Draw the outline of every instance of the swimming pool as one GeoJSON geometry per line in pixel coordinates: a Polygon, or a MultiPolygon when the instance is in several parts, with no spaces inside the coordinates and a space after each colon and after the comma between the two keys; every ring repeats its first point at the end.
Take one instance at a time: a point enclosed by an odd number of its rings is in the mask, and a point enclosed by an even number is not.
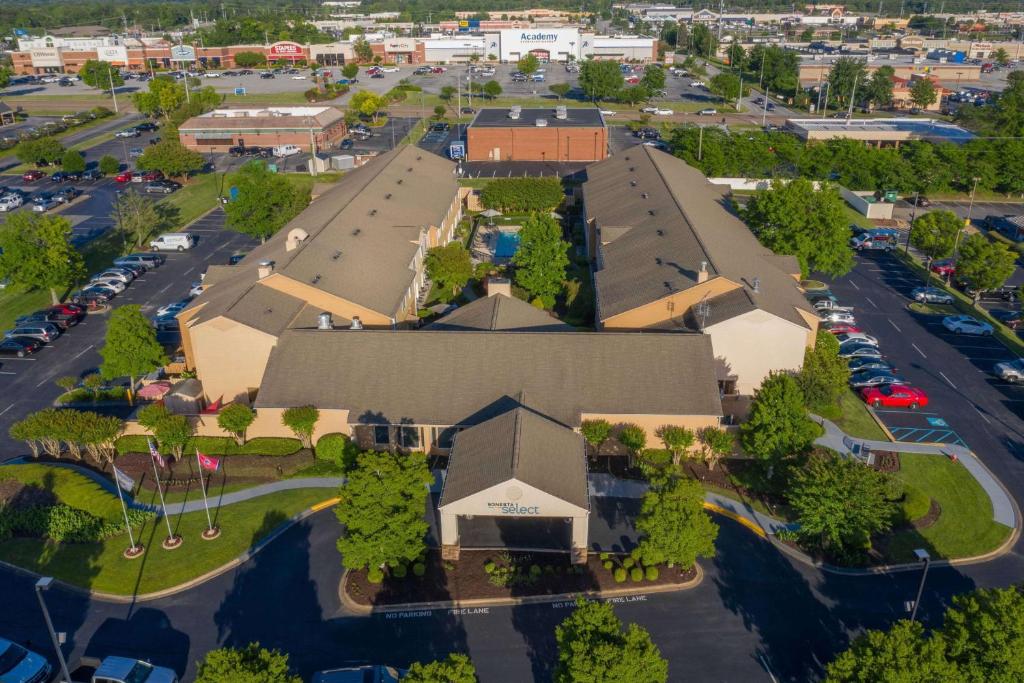
{"type": "Polygon", "coordinates": [[[520,237],[518,231],[498,231],[497,240],[495,250],[495,256],[499,258],[512,258],[518,250],[520,242],[520,237]]]}

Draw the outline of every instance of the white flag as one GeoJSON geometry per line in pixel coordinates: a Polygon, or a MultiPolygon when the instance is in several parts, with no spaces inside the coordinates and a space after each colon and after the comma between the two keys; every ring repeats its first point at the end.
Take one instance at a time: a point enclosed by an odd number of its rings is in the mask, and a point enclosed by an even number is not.
{"type": "Polygon", "coordinates": [[[134,489],[135,481],[128,475],[113,465],[113,471],[117,485],[122,489],[130,493],[134,489]]]}

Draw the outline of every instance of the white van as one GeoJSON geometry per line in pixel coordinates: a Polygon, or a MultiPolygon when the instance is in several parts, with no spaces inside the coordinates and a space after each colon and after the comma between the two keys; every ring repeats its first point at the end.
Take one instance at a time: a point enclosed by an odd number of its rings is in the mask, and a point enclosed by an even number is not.
{"type": "Polygon", "coordinates": [[[296,145],[280,145],[272,148],[272,154],[276,157],[285,157],[301,153],[301,148],[296,145]]]}
{"type": "Polygon", "coordinates": [[[150,242],[150,248],[154,251],[183,251],[192,248],[195,244],[195,237],[190,233],[165,233],[150,242]]]}

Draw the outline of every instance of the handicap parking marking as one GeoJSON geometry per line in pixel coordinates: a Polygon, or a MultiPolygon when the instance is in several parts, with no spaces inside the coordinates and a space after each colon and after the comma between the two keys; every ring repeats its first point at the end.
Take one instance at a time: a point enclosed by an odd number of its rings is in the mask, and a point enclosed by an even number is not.
{"type": "Polygon", "coordinates": [[[937,427],[948,427],[948,423],[944,419],[937,417],[928,417],[926,418],[930,426],[937,427]]]}

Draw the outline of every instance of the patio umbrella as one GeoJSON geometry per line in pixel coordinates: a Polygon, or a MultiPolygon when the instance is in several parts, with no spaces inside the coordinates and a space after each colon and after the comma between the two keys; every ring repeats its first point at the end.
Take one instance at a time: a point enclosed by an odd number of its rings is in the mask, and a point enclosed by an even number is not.
{"type": "Polygon", "coordinates": [[[502,214],[501,212],[493,209],[488,209],[480,213],[480,215],[487,217],[489,225],[493,225],[493,218],[497,216],[501,216],[502,214]]]}
{"type": "Polygon", "coordinates": [[[159,381],[147,385],[138,391],[137,395],[139,399],[152,400],[156,400],[162,397],[171,390],[171,386],[170,382],[163,381],[159,381]]]}

